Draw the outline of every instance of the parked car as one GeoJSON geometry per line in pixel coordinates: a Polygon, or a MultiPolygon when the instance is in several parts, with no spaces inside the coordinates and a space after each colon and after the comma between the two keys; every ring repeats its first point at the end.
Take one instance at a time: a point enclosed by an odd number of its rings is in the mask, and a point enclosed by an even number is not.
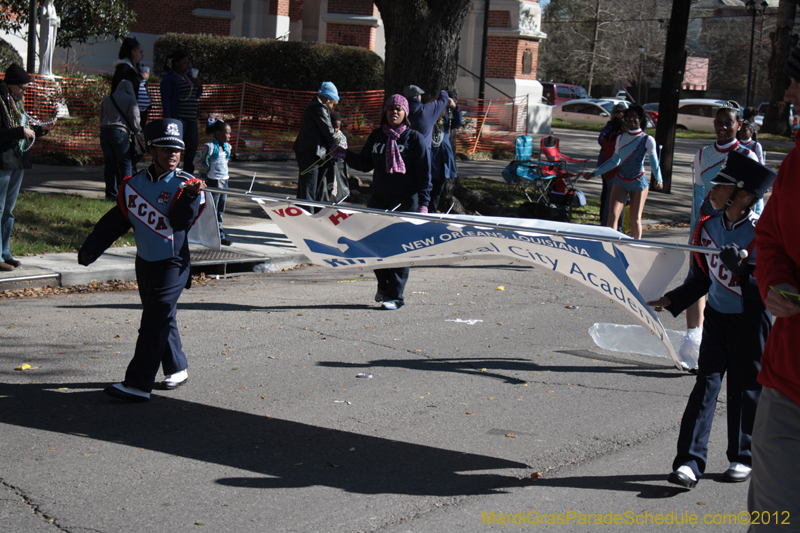
{"type": "Polygon", "coordinates": [[[609,119],[614,103],[606,100],[596,99],[576,99],[554,106],[552,113],[552,118],[577,125],[605,125],[609,119]]]}
{"type": "Polygon", "coordinates": [[[615,105],[617,105],[618,104],[624,106],[626,109],[632,105],[632,103],[624,99],[615,98],[607,97],[606,97],[598,99],[601,100],[610,102],[615,105]]]}
{"type": "MultiPolygon", "coordinates": [[[[757,109],[757,114],[754,118],[754,122],[757,128],[760,128],[763,124],[764,116],[769,105],[769,102],[762,102],[757,109]]],[[[796,131],[800,126],[800,116],[795,115],[793,104],[790,104],[790,108],[788,120],[789,120],[789,125],[792,131],[796,131]]]]}
{"type": "MultiPolygon", "coordinates": [[[[615,105],[621,105],[627,109],[635,104],[627,100],[615,98],[603,98],[599,100],[601,100],[610,102],[615,105]]],[[[646,128],[654,128],[656,123],[652,119],[648,112],[647,117],[647,121],[646,128]]],[[[647,113],[647,110],[644,111],[647,113]]]]}
{"type": "MultiPolygon", "coordinates": [[[[552,118],[577,125],[599,125],[604,126],[610,118],[612,108],[617,104],[621,104],[627,108],[630,106],[630,102],[617,100],[603,99],[577,99],[553,107],[552,118]]],[[[648,123],[647,127],[653,127],[648,116],[648,123]]]]}
{"type": "Polygon", "coordinates": [[[717,111],[725,102],[725,100],[705,99],[684,99],[679,101],[677,121],[676,125],[677,129],[686,129],[700,131],[714,132],[714,121],[717,111]]]}
{"type": "Polygon", "coordinates": [[[585,89],[579,86],[567,84],[542,82],[543,90],[543,97],[547,99],[550,105],[557,105],[570,100],[579,99],[587,99],[588,95],[585,89]]]}
{"type": "Polygon", "coordinates": [[[647,103],[642,106],[645,111],[654,125],[657,124],[658,118],[658,113],[659,103],[647,103]]]}

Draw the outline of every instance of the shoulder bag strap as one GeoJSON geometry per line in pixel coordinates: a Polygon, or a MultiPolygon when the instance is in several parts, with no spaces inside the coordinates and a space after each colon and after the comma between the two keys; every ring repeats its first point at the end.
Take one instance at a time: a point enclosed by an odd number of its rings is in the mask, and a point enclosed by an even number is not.
{"type": "Polygon", "coordinates": [[[132,127],[126,115],[121,109],[116,102],[113,96],[114,95],[109,96],[114,106],[120,114],[127,126],[129,130],[129,133],[132,133],[132,127]]]}

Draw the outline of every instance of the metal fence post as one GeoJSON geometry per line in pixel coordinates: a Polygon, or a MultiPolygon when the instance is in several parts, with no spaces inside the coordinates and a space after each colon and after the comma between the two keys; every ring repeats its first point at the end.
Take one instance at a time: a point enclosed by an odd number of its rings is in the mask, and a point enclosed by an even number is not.
{"type": "Polygon", "coordinates": [[[247,82],[242,82],[242,90],[241,97],[239,114],[237,128],[236,139],[236,143],[234,149],[234,153],[238,154],[239,143],[241,138],[241,128],[244,102],[245,98],[245,91],[247,82]]]}

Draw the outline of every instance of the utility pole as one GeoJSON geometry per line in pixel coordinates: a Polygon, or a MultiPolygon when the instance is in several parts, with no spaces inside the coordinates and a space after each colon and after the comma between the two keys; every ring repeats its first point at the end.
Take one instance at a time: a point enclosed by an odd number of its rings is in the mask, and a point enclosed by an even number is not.
{"type": "Polygon", "coordinates": [[[28,73],[35,73],[36,44],[38,40],[36,35],[37,15],[37,0],[30,0],[29,9],[29,13],[27,59],[27,67],[26,69],[28,73]]]}
{"type": "Polygon", "coordinates": [[[650,191],[670,193],[674,151],[675,132],[679,99],[684,75],[687,54],[685,48],[690,10],[691,0],[674,0],[667,36],[662,79],[662,89],[659,104],[659,118],[656,129],[656,142],[661,151],[660,168],[664,183],[663,191],[656,191],[652,187],[650,191]]]}
{"type": "Polygon", "coordinates": [[[488,43],[488,36],[490,0],[485,0],[484,10],[483,31],[482,41],[480,75],[479,80],[478,98],[480,101],[484,101],[485,93],[486,66],[488,43]]]}

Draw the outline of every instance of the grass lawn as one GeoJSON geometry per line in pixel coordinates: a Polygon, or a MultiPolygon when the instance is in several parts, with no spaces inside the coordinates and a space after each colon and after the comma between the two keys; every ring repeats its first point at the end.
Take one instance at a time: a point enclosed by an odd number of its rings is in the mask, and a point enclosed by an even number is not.
{"type": "MultiPolygon", "coordinates": [[[[21,256],[47,253],[76,252],[99,220],[113,205],[110,201],[65,194],[43,194],[25,191],[19,195],[14,212],[15,221],[10,244],[11,251],[14,256],[21,256]]],[[[134,245],[133,233],[129,232],[115,243],[116,246],[134,245]]]]}

